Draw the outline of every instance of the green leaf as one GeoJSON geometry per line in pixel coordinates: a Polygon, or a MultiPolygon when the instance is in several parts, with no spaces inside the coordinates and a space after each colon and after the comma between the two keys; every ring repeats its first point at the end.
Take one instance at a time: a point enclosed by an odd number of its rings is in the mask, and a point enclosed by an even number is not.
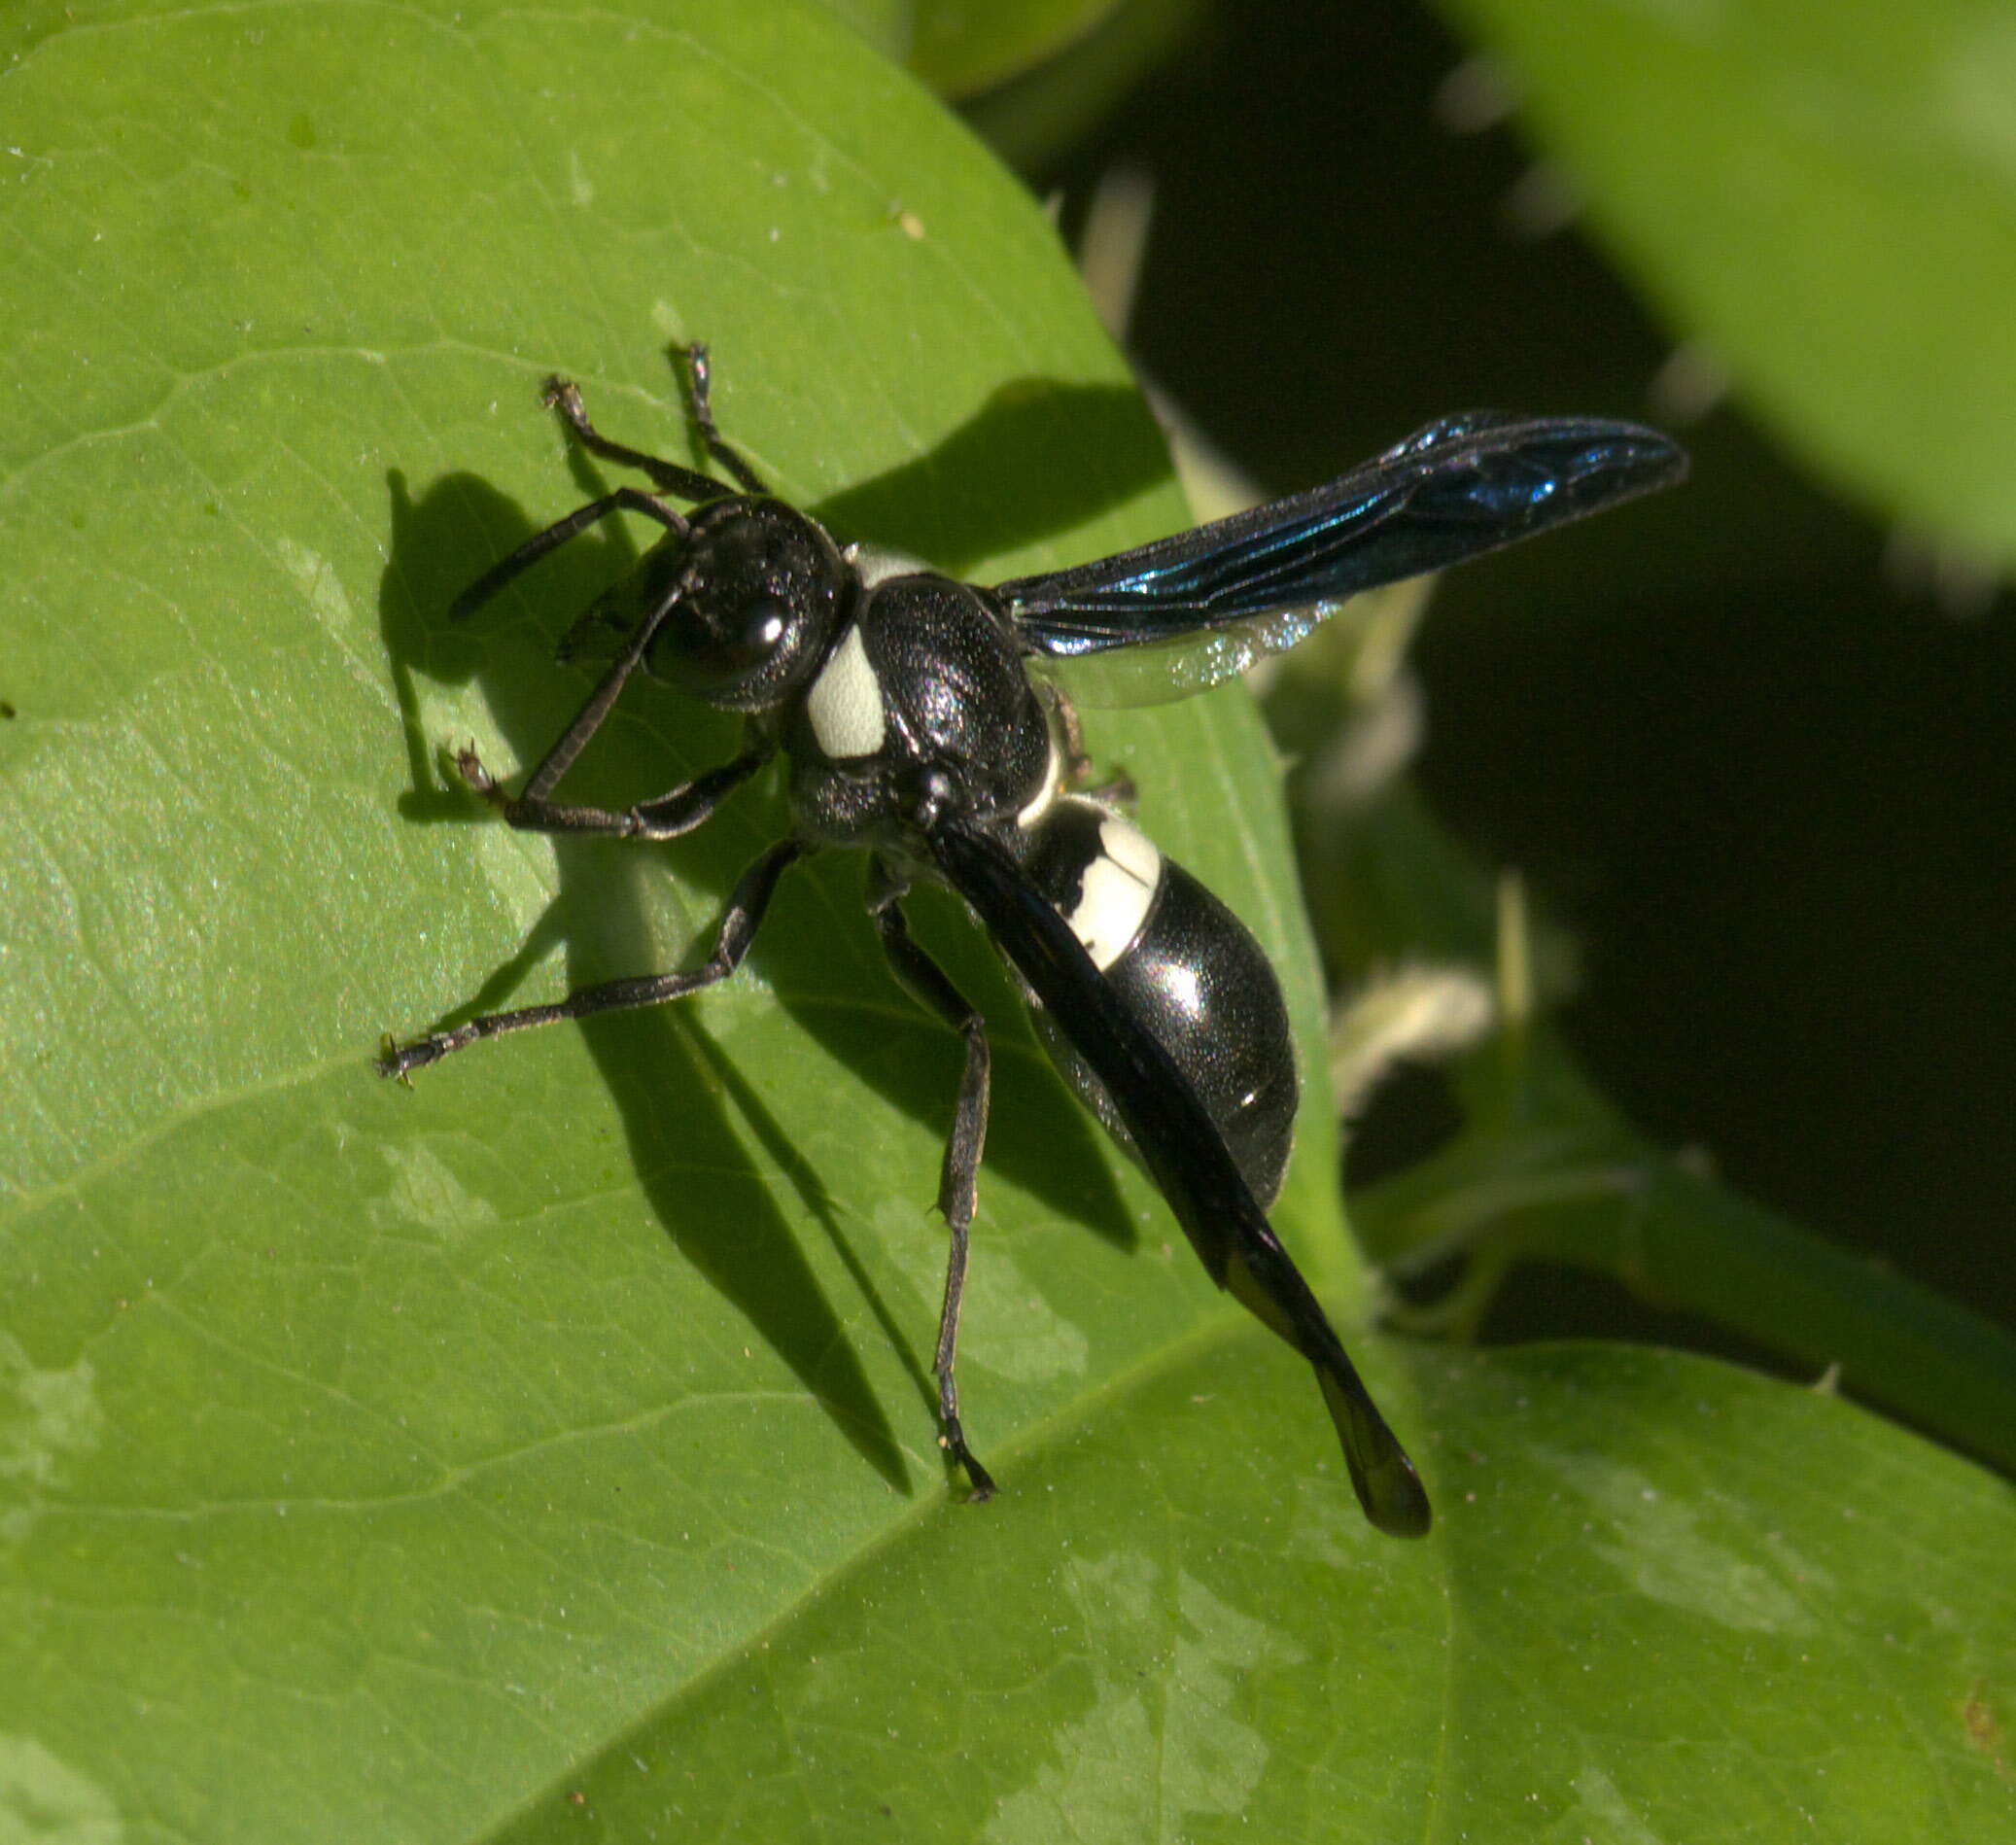
{"type": "Polygon", "coordinates": [[[921,77],[948,95],[964,96],[987,89],[1025,72],[1094,31],[1121,4],[1121,0],[989,0],[982,6],[967,0],[918,0],[911,63],[921,77]]]}
{"type": "Polygon", "coordinates": [[[817,0],[827,11],[850,25],[886,56],[900,61],[907,56],[915,33],[915,0],[817,0]]]}
{"type": "MultiPolygon", "coordinates": [[[[831,18],[783,6],[384,7],[297,3],[219,10],[22,7],[7,17],[0,502],[11,549],[0,590],[0,1835],[280,1841],[560,1832],[600,1812],[628,1836],[1208,1834],[1264,1815],[1273,1836],[1537,1830],[1549,1815],[1629,1816],[1682,1837],[1721,1775],[1753,1835],[1844,1833],[1858,1776],[1880,1772],[1884,1837],[1989,1835],[2009,1674],[2007,1497],[1963,1466],[1837,1404],[1670,1360],[1597,1356],[1453,1362],[1355,1342],[1442,1497],[1439,1544],[1394,1547],[1359,1520],[1305,1369],[1214,1297],[1156,1201],[1047,1071],[987,953],[947,902],[924,918],[930,943],[1004,1025],[962,1371],[968,1428],[1010,1490],[984,1512],[955,1504],[934,1446],[926,1370],[943,1244],[928,1209],[958,1054],[888,981],[844,861],[788,885],[744,979],[689,1007],[533,1035],[434,1069],[407,1095],[370,1073],[378,1033],[685,956],[781,814],[763,789],[668,851],[515,836],[442,783],[436,749],[473,738],[500,768],[536,758],[585,694],[593,669],[553,666],[554,637],[627,559],[635,534],[584,539],[464,629],[441,610],[485,563],[601,485],[536,405],[545,373],[565,369],[613,435],[690,457],[662,345],[709,337],[722,420],[765,474],[840,530],[989,574],[1095,554],[1181,523],[1159,441],[1039,214],[928,100],[831,18]]],[[[1096,726],[1093,748],[1142,784],[1144,822],[1246,915],[1283,968],[1313,1077],[1316,999],[1263,741],[1243,694],[1234,690],[1096,726]]],[[[733,726],[640,686],[580,774],[583,798],[631,799],[727,755],[733,726]]],[[[1354,1299],[1317,1079],[1281,1227],[1339,1310],[1354,1299]]]]}
{"type": "Polygon", "coordinates": [[[1955,538],[2004,569],[2016,554],[2016,457],[2007,438],[2007,403],[2016,384],[2016,327],[2006,309],[2016,286],[2016,224],[2007,205],[2016,159],[2016,17],[2007,6],[1935,0],[1901,8],[1871,1],[1821,8],[1790,0],[1723,7],[1520,4],[1520,0],[1453,0],[1450,10],[1509,65],[1536,137],[1573,175],[1604,238],[1682,331],[1727,366],[1747,401],[1814,464],[1879,512],[1955,538]]]}
{"type": "Polygon", "coordinates": [[[1422,1362],[1416,1370],[1436,1431],[1431,1450],[1447,1515],[1428,1548],[1385,1544],[1351,1514],[1253,1382],[1289,1388],[1296,1365],[1255,1332],[1174,1350],[1051,1443],[1039,1478],[983,1532],[973,1520],[920,1520],[547,1796],[506,1838],[559,1838],[577,1810],[610,1837],[996,1839],[1250,1837],[1351,1841],[1812,1837],[1903,1841],[1999,1835],[2007,1827],[2006,1678],[2016,1609],[2001,1562],[2016,1532],[2009,1495],[1962,1464],[1838,1403],[1678,1355],[1581,1347],[1422,1362]]]}
{"type": "Polygon", "coordinates": [[[962,29],[980,23],[975,38],[939,51],[943,73],[931,72],[942,88],[960,97],[967,121],[999,155],[1025,176],[1052,170],[1114,118],[1137,89],[1202,31],[1210,12],[1208,0],[1120,0],[1120,4],[1074,8],[1069,31],[1045,29],[1042,6],[1022,17],[1005,8],[979,16],[957,3],[939,10],[940,17],[956,17],[962,29]]]}
{"type": "MultiPolygon", "coordinates": [[[[1184,522],[1160,439],[1039,212],[922,92],[812,10],[405,9],[331,4],[22,19],[6,84],[5,615],[0,1051],[0,1814],[110,1810],[181,1836],[431,1838],[482,1828],[919,1518],[985,1533],[947,1492],[927,1386],[944,1236],[929,1209],[959,1054],[889,981],[844,858],[790,884],[745,979],[694,1007],[519,1040],[396,1089],[370,1070],[381,1031],[680,958],[782,817],[768,789],[670,852],[513,836],[441,781],[436,749],[473,738],[500,768],[536,759],[593,682],[551,646],[636,540],[586,538],[464,631],[441,612],[484,563],[597,488],[537,401],[541,378],[565,368],[608,428],[652,448],[690,452],[664,344],[710,337],[721,417],[763,472],[839,530],[997,574],[1112,549],[1184,522]]],[[[922,925],[1000,1027],[995,1120],[966,1323],[966,1423],[1015,1491],[1052,1420],[1227,1312],[1155,1201],[1052,1076],[986,948],[943,902],[922,925]]],[[[1254,922],[1309,1027],[1318,1006],[1257,718],[1237,691],[1094,732],[1103,761],[1197,765],[1143,801],[1144,820],[1254,922]]],[[[729,752],[733,724],[641,686],[580,775],[582,796],[634,799],[729,752]]],[[[1283,1226],[1341,1310],[1351,1298],[1319,1096],[1283,1226]]],[[[1317,1455],[1333,1439],[1305,1375],[1293,1415],[1317,1455]]]]}

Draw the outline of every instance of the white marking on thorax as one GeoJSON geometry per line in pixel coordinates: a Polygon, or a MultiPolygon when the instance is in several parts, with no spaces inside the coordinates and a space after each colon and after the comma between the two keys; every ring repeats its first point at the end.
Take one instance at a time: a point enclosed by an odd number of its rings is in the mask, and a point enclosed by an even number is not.
{"type": "Polygon", "coordinates": [[[806,712],[818,747],[829,759],[838,760],[875,755],[884,746],[886,726],[882,688],[866,653],[860,626],[852,624],[826,662],[806,697],[806,712]]]}
{"type": "Polygon", "coordinates": [[[1042,818],[1060,794],[1064,773],[1063,755],[1053,724],[1051,731],[1043,779],[1036,792],[1017,816],[1018,827],[1026,830],[1042,818]]]}
{"type": "Polygon", "coordinates": [[[1065,920],[1101,973],[1109,969],[1133,943],[1146,920],[1161,880],[1163,859],[1158,848],[1144,833],[1117,814],[1104,817],[1099,831],[1100,853],[1084,870],[1079,902],[1065,920]]]}
{"type": "Polygon", "coordinates": [[[892,549],[858,542],[848,545],[843,552],[844,561],[854,570],[864,588],[871,589],[893,577],[926,573],[930,567],[912,556],[892,549]]]}

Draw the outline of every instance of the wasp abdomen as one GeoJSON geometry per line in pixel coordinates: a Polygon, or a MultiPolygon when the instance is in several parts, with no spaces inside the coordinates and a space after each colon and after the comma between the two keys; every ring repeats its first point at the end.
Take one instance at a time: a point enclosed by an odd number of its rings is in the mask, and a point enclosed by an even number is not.
{"type": "MultiPolygon", "coordinates": [[[[1220,900],[1125,817],[1084,796],[1062,796],[1021,830],[1025,869],[1069,925],[1120,999],[1144,1022],[1196,1090],[1263,1207],[1277,1196],[1291,1147],[1299,1090],[1285,1003],[1272,968],[1249,931],[1220,900]]],[[[1037,1007],[1035,1021],[1054,1062],[1117,1140],[1131,1145],[1103,1088],[1048,1016],[1037,1007]]]]}

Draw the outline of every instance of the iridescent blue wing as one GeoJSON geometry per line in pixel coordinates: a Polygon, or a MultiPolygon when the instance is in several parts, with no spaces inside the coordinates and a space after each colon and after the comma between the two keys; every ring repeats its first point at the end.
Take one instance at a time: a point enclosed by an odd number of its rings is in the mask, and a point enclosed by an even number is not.
{"type": "Polygon", "coordinates": [[[1056,573],[1012,579],[993,587],[1033,651],[1067,659],[1116,648],[1153,647],[1176,696],[1232,675],[1261,655],[1292,646],[1344,599],[1367,589],[1459,563],[1678,480],[1686,473],[1686,454],[1666,436],[1633,424],[1588,418],[1523,418],[1475,411],[1436,422],[1375,459],[1324,485],[1121,554],[1056,573]]]}

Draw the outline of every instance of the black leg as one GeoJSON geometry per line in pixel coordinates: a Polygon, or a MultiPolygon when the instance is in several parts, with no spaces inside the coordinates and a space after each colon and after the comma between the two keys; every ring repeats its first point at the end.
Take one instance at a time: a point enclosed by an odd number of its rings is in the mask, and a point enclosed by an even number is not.
{"type": "MultiPolygon", "coordinates": [[[[542,396],[547,405],[558,409],[586,448],[596,455],[642,471],[663,491],[693,501],[717,500],[731,490],[728,484],[710,475],[646,453],[603,435],[593,425],[586,412],[577,385],[556,376],[547,380],[542,396]]],[[[711,420],[700,425],[704,438],[711,427],[711,420]]]]}
{"type": "Polygon", "coordinates": [[[1091,785],[1095,766],[1084,748],[1082,730],[1075,706],[1060,686],[1049,686],[1051,708],[1056,719],[1066,786],[1090,799],[1132,813],[1137,801],[1137,790],[1132,779],[1123,771],[1116,771],[1107,781],[1091,785]]]}
{"type": "Polygon", "coordinates": [[[620,509],[638,511],[657,520],[675,534],[688,530],[684,516],[640,489],[625,487],[582,506],[533,537],[486,572],[457,597],[450,609],[451,619],[461,619],[474,611],[516,576],[590,526],[620,509]]]}
{"type": "Polygon", "coordinates": [[[646,841],[662,841],[685,835],[709,819],[723,799],[772,757],[776,746],[766,737],[728,763],[626,810],[611,810],[553,802],[528,793],[508,798],[471,748],[458,752],[457,765],[469,786],[500,809],[505,820],[515,828],[539,832],[610,836],[646,841]]]}
{"type": "Polygon", "coordinates": [[[711,408],[711,368],[709,347],[697,341],[674,350],[685,359],[688,400],[693,420],[710,454],[751,495],[768,495],[770,490],[737,450],[720,435],[711,408]]]}
{"type": "Polygon", "coordinates": [[[400,1079],[473,1043],[534,1027],[660,1004],[686,996],[728,978],[744,958],[783,872],[807,850],[799,841],[787,839],[772,847],[747,869],[734,889],[709,960],[691,970],[628,978],[578,990],[560,1002],[483,1016],[403,1045],[388,1037],[381,1048],[379,1073],[400,1079]]]}
{"type": "Polygon", "coordinates": [[[977,1201],[977,1175],[983,1154],[989,1110],[991,1056],[985,1021],[910,934],[900,907],[904,887],[878,857],[871,860],[868,904],[892,969],[910,995],[960,1033],[965,1045],[965,1059],[952,1128],[943,1159],[938,1205],[950,1230],[950,1252],[933,1370],[938,1381],[943,1446],[953,1461],[965,1470],[977,1503],[993,1495],[996,1483],[967,1446],[959,1417],[956,1375],[957,1330],[969,1250],[969,1232],[977,1201]]]}
{"type": "MultiPolygon", "coordinates": [[[[665,614],[662,609],[656,616],[642,623],[624,649],[528,781],[515,804],[527,813],[538,813],[549,805],[546,798],[604,722],[629,678],[644,658],[665,614]]],[[[496,782],[475,759],[470,749],[457,757],[465,775],[487,797],[495,797],[496,782]]],[[[621,827],[552,828],[556,830],[626,830],[621,827]]],[[[679,791],[660,798],[668,802],[679,791]]]]}
{"type": "Polygon", "coordinates": [[[1060,685],[1052,684],[1047,687],[1050,708],[1055,718],[1064,759],[1064,780],[1074,785],[1088,781],[1092,771],[1092,763],[1084,746],[1082,727],[1074,703],[1060,685]]]}

